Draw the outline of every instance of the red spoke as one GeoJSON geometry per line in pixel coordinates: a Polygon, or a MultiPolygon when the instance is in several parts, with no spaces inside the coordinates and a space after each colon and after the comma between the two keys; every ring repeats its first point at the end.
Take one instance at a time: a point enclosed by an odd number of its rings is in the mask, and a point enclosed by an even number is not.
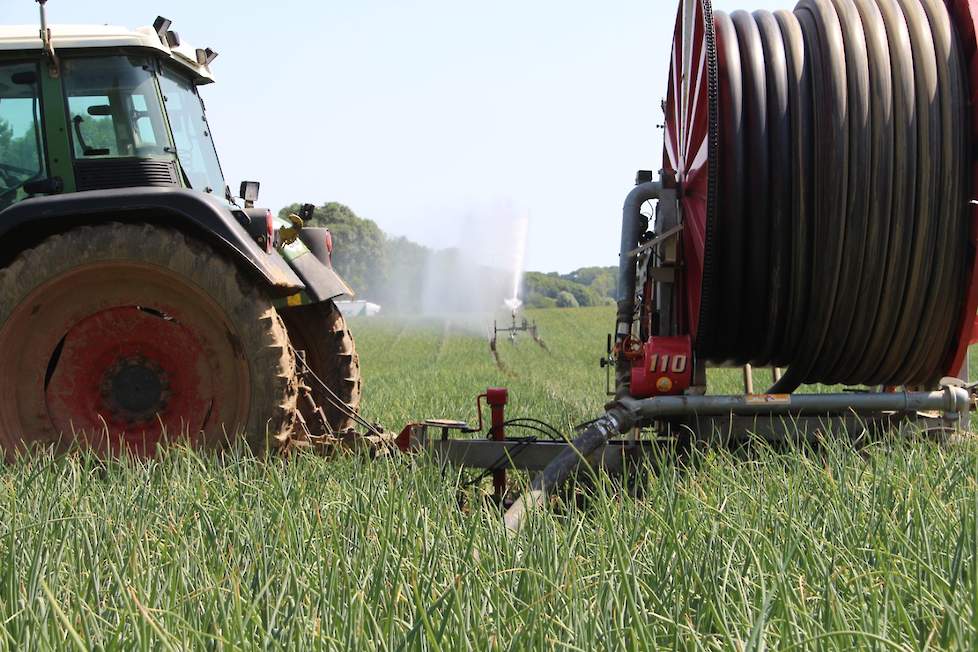
{"type": "MultiPolygon", "coordinates": [[[[689,121],[685,135],[687,145],[687,149],[684,153],[684,160],[689,161],[692,147],[697,147],[700,140],[697,136],[697,127],[701,127],[705,131],[708,127],[705,114],[694,112],[689,121]]],[[[703,74],[706,66],[706,52],[705,48],[699,48],[700,54],[696,68],[695,77],[695,92],[692,102],[692,106],[698,106],[703,97],[707,80],[703,74]]]]}

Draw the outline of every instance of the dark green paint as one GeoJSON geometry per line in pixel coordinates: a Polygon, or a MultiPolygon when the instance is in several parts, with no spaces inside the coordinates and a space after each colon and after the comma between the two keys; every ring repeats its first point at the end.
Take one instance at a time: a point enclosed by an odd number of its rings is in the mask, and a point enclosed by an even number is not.
{"type": "Polygon", "coordinates": [[[66,106],[60,78],[52,77],[49,68],[42,63],[40,72],[41,86],[41,99],[43,111],[44,137],[48,158],[49,174],[53,177],[60,177],[64,184],[64,192],[68,193],[76,191],[76,187],[70,147],[66,106]]]}

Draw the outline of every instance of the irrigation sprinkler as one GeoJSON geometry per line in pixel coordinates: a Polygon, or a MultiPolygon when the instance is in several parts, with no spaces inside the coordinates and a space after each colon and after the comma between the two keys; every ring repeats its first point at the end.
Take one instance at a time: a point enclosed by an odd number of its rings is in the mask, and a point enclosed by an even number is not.
{"type": "Polygon", "coordinates": [[[500,368],[505,368],[500,356],[498,346],[500,335],[509,340],[512,346],[517,345],[520,334],[528,334],[533,341],[544,350],[549,352],[549,348],[539,334],[538,324],[519,314],[522,302],[517,299],[511,299],[506,302],[507,307],[510,308],[511,322],[509,326],[500,327],[498,321],[494,320],[489,339],[490,352],[500,368]]]}
{"type": "Polygon", "coordinates": [[[493,329],[490,341],[490,347],[493,351],[497,351],[497,346],[500,334],[503,334],[513,345],[517,344],[519,334],[524,333],[528,334],[534,342],[543,348],[547,347],[539,335],[539,330],[535,321],[530,321],[525,317],[519,318],[514,310],[512,314],[512,320],[510,326],[500,327],[497,321],[493,321],[493,329]]]}

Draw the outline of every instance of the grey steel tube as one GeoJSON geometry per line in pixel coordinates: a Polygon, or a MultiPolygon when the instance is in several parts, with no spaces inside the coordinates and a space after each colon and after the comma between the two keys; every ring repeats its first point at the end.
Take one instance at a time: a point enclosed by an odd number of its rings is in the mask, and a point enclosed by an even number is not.
{"type": "MultiPolygon", "coordinates": [[[[646,218],[642,215],[641,210],[645,202],[660,198],[661,184],[657,182],[643,182],[636,185],[626,198],[623,209],[618,282],[618,311],[616,331],[616,341],[621,342],[630,334],[633,325],[635,309],[636,277],[636,257],[629,254],[638,246],[639,240],[648,226],[646,218]]],[[[622,390],[627,386],[630,377],[630,363],[619,356],[616,368],[616,387],[620,396],[628,394],[622,390]]]]}
{"type": "Polygon", "coordinates": [[[619,404],[630,412],[636,421],[647,421],[665,417],[693,415],[715,416],[732,414],[742,416],[789,415],[800,416],[855,412],[901,412],[940,411],[946,413],[967,414],[971,406],[971,397],[967,390],[955,387],[946,387],[942,390],[934,392],[903,393],[841,394],[765,396],[694,396],[660,397],[642,400],[626,398],[620,400],[619,404]]]}
{"type": "Polygon", "coordinates": [[[736,415],[741,416],[795,416],[882,412],[910,413],[924,411],[937,411],[962,417],[969,414],[972,403],[971,392],[959,387],[945,387],[942,391],[892,393],[759,396],[685,396],[644,399],[623,398],[618,400],[602,417],[593,423],[533,481],[530,488],[506,513],[504,522],[508,532],[513,535],[521,528],[529,511],[543,505],[548,495],[557,487],[589,456],[613,437],[631,429],[638,423],[649,422],[659,418],[697,415],[708,416],[736,415]]]}

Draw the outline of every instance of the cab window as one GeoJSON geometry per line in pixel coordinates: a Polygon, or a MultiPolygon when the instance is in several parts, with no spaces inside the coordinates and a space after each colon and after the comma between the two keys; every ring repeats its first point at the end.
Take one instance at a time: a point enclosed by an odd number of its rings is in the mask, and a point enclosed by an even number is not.
{"type": "Polygon", "coordinates": [[[226,192],[226,185],[202,102],[193,83],[184,76],[164,67],[160,76],[160,84],[176,147],[178,160],[193,189],[223,197],[226,192]]]}
{"type": "Polygon", "coordinates": [[[64,85],[66,93],[74,155],[76,159],[93,159],[109,157],[142,157],[172,155],[153,72],[149,61],[138,57],[112,56],[113,57],[68,59],[63,64],[64,85]]]}
{"type": "Polygon", "coordinates": [[[24,184],[45,177],[45,172],[39,94],[39,80],[36,65],[27,63],[17,64],[0,64],[0,210],[25,197],[24,184]]]}

